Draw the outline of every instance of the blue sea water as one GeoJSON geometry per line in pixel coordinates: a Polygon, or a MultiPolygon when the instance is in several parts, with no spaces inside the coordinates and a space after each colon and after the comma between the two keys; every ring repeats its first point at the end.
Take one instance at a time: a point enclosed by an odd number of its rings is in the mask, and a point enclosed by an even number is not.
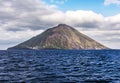
{"type": "Polygon", "coordinates": [[[120,50],[8,50],[6,51],[0,51],[0,83],[120,83],[120,50]]]}

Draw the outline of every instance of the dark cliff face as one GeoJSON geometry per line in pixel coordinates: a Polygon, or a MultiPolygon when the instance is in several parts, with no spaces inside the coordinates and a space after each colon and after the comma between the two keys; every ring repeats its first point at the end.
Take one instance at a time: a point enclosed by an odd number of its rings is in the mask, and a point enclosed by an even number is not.
{"type": "Polygon", "coordinates": [[[99,43],[85,35],[79,32],[73,28],[67,25],[63,24],[59,24],[58,26],[51,28],[42,33],[43,34],[37,35],[37,36],[30,39],[16,46],[9,48],[10,49],[106,49],[108,48],[103,45],[99,43]]]}

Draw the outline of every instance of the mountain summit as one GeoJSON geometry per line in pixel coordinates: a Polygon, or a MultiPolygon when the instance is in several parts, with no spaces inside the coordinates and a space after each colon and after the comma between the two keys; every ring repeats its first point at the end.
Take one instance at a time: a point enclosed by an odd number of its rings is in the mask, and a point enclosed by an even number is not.
{"type": "Polygon", "coordinates": [[[79,32],[75,29],[70,26],[69,26],[65,24],[59,24],[58,26],[51,28],[47,30],[41,34],[38,35],[20,44],[10,48],[8,49],[106,49],[108,48],[103,45],[99,43],[85,35],[79,32]]]}

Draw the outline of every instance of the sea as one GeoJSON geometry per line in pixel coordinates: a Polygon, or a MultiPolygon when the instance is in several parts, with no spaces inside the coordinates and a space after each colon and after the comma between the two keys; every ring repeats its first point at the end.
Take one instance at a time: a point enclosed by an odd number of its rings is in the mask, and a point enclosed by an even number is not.
{"type": "Polygon", "coordinates": [[[0,83],[120,83],[120,50],[113,50],[109,49],[111,50],[1,50],[0,53],[0,83]]]}

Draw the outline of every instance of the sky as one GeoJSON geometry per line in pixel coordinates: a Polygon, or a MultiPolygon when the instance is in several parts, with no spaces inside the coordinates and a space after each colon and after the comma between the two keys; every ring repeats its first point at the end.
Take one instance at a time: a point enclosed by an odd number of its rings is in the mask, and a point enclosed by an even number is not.
{"type": "Polygon", "coordinates": [[[4,50],[8,48],[9,47],[14,46],[18,44],[31,38],[32,37],[41,33],[47,29],[62,23],[63,24],[67,24],[75,28],[79,31],[85,34],[103,44],[108,47],[115,49],[120,49],[120,0],[0,0],[0,50],[4,50]]]}

